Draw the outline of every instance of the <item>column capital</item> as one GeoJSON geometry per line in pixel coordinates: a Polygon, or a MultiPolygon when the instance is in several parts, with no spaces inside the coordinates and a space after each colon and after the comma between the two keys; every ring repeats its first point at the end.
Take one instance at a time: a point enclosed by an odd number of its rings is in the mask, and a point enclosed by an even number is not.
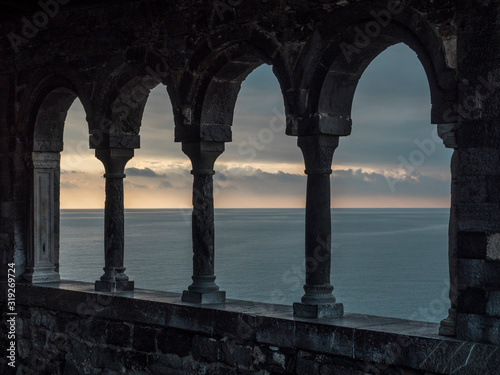
{"type": "Polygon", "coordinates": [[[208,142],[201,141],[197,142],[182,142],[182,151],[190,158],[193,169],[191,173],[195,175],[199,174],[206,175],[211,175],[215,173],[213,169],[216,159],[225,151],[224,142],[208,142]]]}
{"type": "Polygon", "coordinates": [[[332,173],[331,166],[334,152],[338,145],[339,140],[339,136],[317,135],[309,135],[307,136],[299,136],[297,143],[302,151],[306,168],[305,172],[307,175],[318,174],[326,174],[328,175],[332,173]]]}
{"type": "Polygon", "coordinates": [[[32,162],[34,168],[59,168],[60,158],[60,152],[32,152],[32,162]]]}
{"type": "Polygon", "coordinates": [[[438,124],[437,127],[437,131],[438,135],[442,140],[446,148],[457,148],[458,146],[456,138],[456,132],[458,128],[458,123],[448,123],[446,124],[438,124]]]}
{"type": "Polygon", "coordinates": [[[103,164],[105,168],[106,173],[103,177],[110,178],[124,178],[125,176],[124,172],[125,166],[130,159],[134,156],[134,149],[112,148],[104,148],[100,149],[95,149],[95,154],[96,158],[100,160],[103,164]]]}

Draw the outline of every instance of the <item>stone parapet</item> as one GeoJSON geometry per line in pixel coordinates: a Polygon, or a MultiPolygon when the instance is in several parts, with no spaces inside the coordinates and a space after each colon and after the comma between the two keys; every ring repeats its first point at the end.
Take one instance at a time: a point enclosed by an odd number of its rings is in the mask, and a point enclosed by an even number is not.
{"type": "MultiPolygon", "coordinates": [[[[109,374],[127,373],[150,374],[318,374],[329,373],[352,374],[436,374],[481,375],[498,374],[500,359],[497,346],[469,342],[437,336],[438,324],[347,313],[340,318],[309,319],[293,317],[292,308],[288,306],[229,300],[225,304],[197,305],[181,302],[180,294],[136,289],[132,292],[110,293],[95,292],[91,283],[61,282],[35,285],[17,284],[18,335],[17,342],[20,368],[52,373],[97,374],[106,369],[109,374]]],[[[0,371],[4,374],[7,367],[3,356],[0,360],[0,371]]],[[[2,283],[2,304],[6,294],[2,283]]]]}

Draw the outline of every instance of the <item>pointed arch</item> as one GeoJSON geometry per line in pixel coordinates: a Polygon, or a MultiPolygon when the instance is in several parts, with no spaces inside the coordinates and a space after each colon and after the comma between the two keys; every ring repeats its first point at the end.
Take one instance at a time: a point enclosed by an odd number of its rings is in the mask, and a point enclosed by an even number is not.
{"type": "Polygon", "coordinates": [[[288,108],[286,93],[291,85],[290,69],[281,44],[277,40],[273,34],[266,33],[261,30],[246,27],[240,28],[231,33],[232,27],[227,27],[202,42],[195,50],[189,62],[189,72],[183,76],[181,87],[183,87],[181,107],[174,108],[176,123],[176,141],[195,140],[230,141],[234,108],[241,84],[250,73],[262,64],[272,65],[274,73],[280,85],[285,104],[285,109],[288,108]]]}
{"type": "Polygon", "coordinates": [[[298,66],[314,66],[314,69],[298,71],[296,77],[298,86],[308,89],[308,95],[301,108],[297,108],[293,130],[295,134],[317,133],[349,136],[351,129],[351,107],[357,84],[366,67],[381,53],[390,46],[400,43],[408,45],[417,55],[425,70],[431,91],[431,122],[437,124],[449,122],[449,114],[456,102],[457,90],[454,62],[456,53],[453,42],[445,42],[436,29],[414,10],[405,7],[396,13],[390,13],[388,9],[379,4],[368,10],[361,10],[357,20],[349,20],[349,24],[341,24],[335,25],[328,21],[311,37],[301,56],[304,63],[298,66]],[[381,15],[389,15],[382,19],[381,15]]]}
{"type": "Polygon", "coordinates": [[[88,119],[92,112],[90,99],[86,92],[84,83],[76,73],[66,68],[59,68],[48,71],[39,71],[35,73],[33,78],[26,90],[21,102],[22,111],[19,112],[19,122],[28,128],[28,140],[32,147],[32,151],[39,152],[62,152],[64,124],[67,112],[77,97],[81,100],[88,119]]]}
{"type": "Polygon", "coordinates": [[[159,54],[146,49],[129,49],[125,55],[126,61],[107,71],[106,76],[102,77],[104,84],[100,87],[100,91],[95,100],[96,111],[92,119],[91,142],[92,149],[106,145],[112,147],[139,148],[139,133],[144,110],[150,91],[160,84],[173,86],[170,68],[165,58],[159,54]]]}

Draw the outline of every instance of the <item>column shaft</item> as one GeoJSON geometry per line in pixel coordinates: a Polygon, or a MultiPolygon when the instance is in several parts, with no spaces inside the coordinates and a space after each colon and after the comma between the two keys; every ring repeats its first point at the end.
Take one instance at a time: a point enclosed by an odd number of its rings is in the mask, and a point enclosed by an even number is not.
{"type": "Polygon", "coordinates": [[[306,284],[311,285],[319,285],[330,284],[331,256],[331,223],[330,200],[330,178],[328,174],[314,175],[307,176],[306,219],[305,218],[306,279],[306,284]]]}
{"type": "Polygon", "coordinates": [[[191,160],[193,168],[192,173],[194,177],[193,184],[192,238],[193,242],[193,283],[183,293],[182,298],[183,302],[200,303],[221,303],[225,301],[225,292],[219,291],[219,287],[215,284],[214,265],[215,250],[214,245],[214,214],[213,191],[213,167],[216,159],[224,150],[224,142],[183,142],[183,150],[191,160]]]}
{"type": "Polygon", "coordinates": [[[193,261],[193,274],[199,276],[213,276],[214,272],[214,216],[213,193],[213,180],[211,174],[194,174],[193,191],[192,233],[193,247],[194,252],[193,261]]]}
{"type": "Polygon", "coordinates": [[[124,215],[123,178],[119,177],[106,177],[106,185],[105,189],[106,193],[105,206],[105,229],[104,233],[105,239],[105,274],[101,279],[102,281],[129,280],[124,273],[124,215]]]}
{"type": "Polygon", "coordinates": [[[124,260],[124,202],[123,179],[125,177],[124,170],[126,163],[133,157],[134,149],[111,149],[96,149],[96,157],[102,161],[105,167],[106,173],[104,176],[106,179],[105,215],[104,248],[105,262],[104,273],[101,277],[95,284],[96,291],[122,291],[134,289],[134,284],[125,273],[124,260]]]}
{"type": "Polygon", "coordinates": [[[307,178],[305,240],[305,252],[306,282],[304,286],[305,294],[301,299],[301,303],[294,303],[294,316],[313,318],[330,317],[338,317],[343,315],[343,305],[338,303],[332,293],[333,287],[330,283],[331,257],[331,223],[330,200],[330,177],[333,154],[338,144],[338,137],[317,135],[319,136],[301,136],[298,140],[298,145],[301,149],[305,160],[307,178]]]}

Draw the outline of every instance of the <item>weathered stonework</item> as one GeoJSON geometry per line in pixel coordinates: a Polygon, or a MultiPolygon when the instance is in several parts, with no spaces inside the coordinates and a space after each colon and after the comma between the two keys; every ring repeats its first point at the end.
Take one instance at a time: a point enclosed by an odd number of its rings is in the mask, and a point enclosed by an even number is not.
{"type": "MultiPolygon", "coordinates": [[[[105,273],[96,284],[98,290],[132,290],[123,262],[123,167],[139,145],[142,116],[150,90],[159,84],[167,87],[174,114],[176,142],[200,146],[199,153],[187,151],[193,163],[193,283],[185,294],[190,302],[224,302],[224,293],[215,285],[211,172],[216,158],[201,150],[214,147],[222,153],[225,142],[230,142],[234,108],[241,83],[258,65],[271,64],[280,85],[286,112],[286,134],[299,137],[308,176],[305,261],[317,260],[318,270],[307,273],[304,299],[296,305],[296,319],[263,319],[274,331],[250,330],[251,336],[228,342],[233,324],[241,318],[255,320],[256,316],[237,312],[242,305],[227,303],[219,308],[188,307],[176,300],[157,314],[138,319],[136,306],[127,319],[128,298],[110,297],[114,307],[89,320],[97,308],[89,304],[84,312],[72,310],[57,298],[47,299],[36,286],[22,286],[22,338],[17,346],[25,368],[29,357],[41,361],[49,373],[87,371],[99,374],[107,362],[108,371],[159,373],[166,367],[173,373],[380,373],[363,365],[386,366],[381,373],[440,373],[493,374],[498,370],[500,266],[499,258],[500,208],[500,133],[498,109],[500,105],[500,2],[483,0],[394,0],[280,1],[131,0],[115,2],[99,0],[65,0],[25,1],[9,0],[2,2],[0,20],[0,280],[7,279],[7,263],[16,262],[16,279],[34,282],[58,279],[59,193],[58,155],[63,148],[63,131],[67,111],[77,96],[83,105],[88,123],[89,143],[106,167],[106,230],[104,256],[105,273]],[[432,107],[430,115],[446,147],[453,148],[449,248],[451,309],[438,331],[457,340],[436,337],[437,325],[416,334],[407,324],[391,325],[393,331],[354,328],[333,296],[330,281],[329,173],[334,150],[326,145],[351,134],[351,107],[357,84],[366,67],[387,47],[404,42],[418,54],[430,86],[432,107]],[[388,359],[392,344],[408,334],[412,343],[388,359]],[[306,321],[297,316],[338,316],[337,323],[306,321]],[[74,320],[75,336],[60,326],[74,320]],[[179,318],[180,311],[194,317],[190,322],[179,318]],[[50,167],[39,163],[50,155],[50,167]]],[[[103,294],[58,291],[69,300],[105,298],[103,294]]],[[[154,310],[155,302],[142,302],[142,308],[154,310]]]]}
{"type": "MultiPolygon", "coordinates": [[[[180,302],[180,294],[140,290],[115,294],[94,292],[92,283],[63,282],[43,285],[19,285],[18,347],[20,370],[27,373],[74,374],[222,374],[295,374],[300,375],[323,374],[345,374],[432,375],[443,374],[466,375],[496,375],[500,366],[499,346],[462,341],[437,335],[437,324],[353,314],[323,320],[294,318],[291,307],[231,300],[215,305],[193,305],[180,302]]],[[[5,357],[0,359],[0,371],[6,373],[5,357]]]]}
{"type": "Polygon", "coordinates": [[[487,259],[495,261],[500,261],[500,233],[495,233],[497,234],[493,234],[488,237],[487,250],[486,255],[487,259]]]}

